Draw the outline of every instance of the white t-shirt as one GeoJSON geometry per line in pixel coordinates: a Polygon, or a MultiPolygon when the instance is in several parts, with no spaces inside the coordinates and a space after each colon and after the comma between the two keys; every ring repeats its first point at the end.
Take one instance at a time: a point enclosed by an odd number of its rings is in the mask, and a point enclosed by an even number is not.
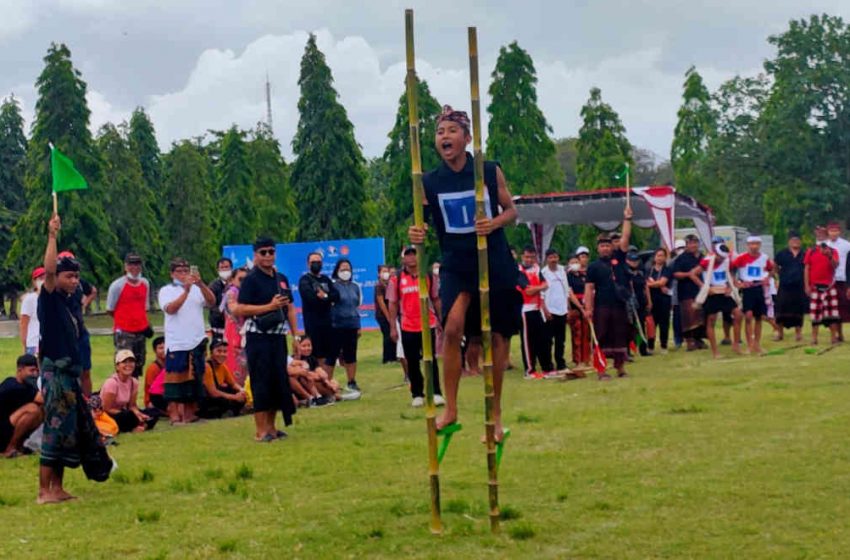
{"type": "Polygon", "coordinates": [[[26,340],[26,345],[28,348],[33,347],[38,348],[40,339],[40,325],[37,313],[38,301],[38,293],[30,291],[24,296],[21,305],[20,316],[27,315],[30,319],[28,326],[26,340]]]}
{"type": "Polygon", "coordinates": [[[835,270],[835,282],[847,282],[846,270],[847,260],[850,253],[850,241],[839,237],[835,241],[827,240],[827,245],[837,251],[839,256],[839,262],[838,266],[835,270]]]}
{"type": "MultiPolygon", "coordinates": [[[[192,286],[185,302],[175,314],[164,313],[165,317],[164,327],[166,348],[171,351],[186,351],[194,349],[206,338],[204,315],[205,300],[201,291],[197,286],[192,286]]],[[[177,299],[184,291],[183,287],[172,283],[161,288],[159,292],[158,300],[160,308],[164,310],[166,306],[177,299]]]]}
{"type": "Polygon", "coordinates": [[[568,298],[570,290],[565,269],[562,265],[557,265],[557,269],[553,272],[548,265],[541,269],[541,274],[549,286],[543,293],[544,300],[546,307],[551,314],[560,316],[568,314],[568,298]]]}

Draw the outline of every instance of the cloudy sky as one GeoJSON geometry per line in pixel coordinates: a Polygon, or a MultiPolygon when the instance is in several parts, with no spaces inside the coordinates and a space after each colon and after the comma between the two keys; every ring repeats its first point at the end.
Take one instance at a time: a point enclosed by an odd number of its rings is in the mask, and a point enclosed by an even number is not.
{"type": "Polygon", "coordinates": [[[580,125],[579,111],[593,85],[602,88],[603,98],[619,112],[632,142],[667,157],[686,68],[695,64],[712,89],[736,74],[755,74],[772,51],[766,37],[784,30],[789,19],[824,12],[850,19],[850,3],[846,0],[484,0],[308,0],[0,0],[0,98],[13,93],[21,99],[29,126],[35,101],[34,82],[43,65],[42,59],[51,41],[66,43],[88,86],[93,128],[127,119],[134,106],[144,106],[152,115],[163,150],[176,140],[231,126],[251,127],[265,116],[264,83],[267,73],[272,83],[274,129],[287,155],[297,121],[299,61],[309,32],[315,32],[335,78],[335,84],[367,158],[382,154],[403,87],[404,62],[403,13],[406,6],[416,9],[417,66],[439,101],[467,109],[469,102],[466,26],[478,25],[482,76],[490,76],[500,47],[515,40],[532,55],[537,69],[539,102],[557,137],[575,135],[580,125]]]}

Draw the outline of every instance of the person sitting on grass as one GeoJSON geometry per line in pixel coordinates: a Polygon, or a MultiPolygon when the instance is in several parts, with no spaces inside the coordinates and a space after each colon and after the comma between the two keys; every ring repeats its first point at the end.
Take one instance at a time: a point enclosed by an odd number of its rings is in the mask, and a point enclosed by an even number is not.
{"type": "Polygon", "coordinates": [[[166,415],[167,411],[167,403],[165,399],[165,361],[166,353],[164,337],[158,336],[152,340],[152,346],[155,356],[155,360],[146,368],[144,378],[144,396],[143,403],[146,408],[156,408],[166,415]]]}
{"type": "Polygon", "coordinates": [[[290,357],[287,358],[287,370],[290,386],[296,406],[304,407],[321,406],[331,404],[328,400],[322,397],[316,388],[315,383],[309,378],[306,362],[290,357]]]}
{"type": "Polygon", "coordinates": [[[246,395],[242,386],[238,383],[226,364],[228,353],[228,344],[224,339],[215,338],[211,345],[211,358],[207,361],[203,380],[205,395],[200,408],[199,415],[203,418],[218,418],[238,416],[244,407],[246,400],[246,395]]]}
{"type": "Polygon", "coordinates": [[[43,398],[36,386],[36,379],[38,375],[38,365],[35,356],[27,353],[17,358],[16,371],[15,377],[9,377],[0,384],[0,449],[4,449],[3,456],[7,458],[14,458],[24,453],[23,443],[29,435],[33,433],[43,421],[43,398]]]}
{"type": "Polygon", "coordinates": [[[137,405],[138,387],[138,380],[133,377],[137,360],[131,350],[121,349],[115,355],[116,372],[104,382],[100,392],[103,410],[113,418],[118,425],[120,432],[141,432],[153,429],[159,418],[159,412],[155,409],[140,410],[137,405]]]}
{"type": "Polygon", "coordinates": [[[298,343],[296,359],[303,360],[306,364],[310,379],[314,382],[320,394],[332,401],[341,400],[356,400],[356,393],[348,392],[344,395],[341,394],[341,386],[337,381],[330,378],[325,370],[321,366],[319,360],[312,354],[313,350],[312,339],[308,336],[303,336],[298,343]]]}

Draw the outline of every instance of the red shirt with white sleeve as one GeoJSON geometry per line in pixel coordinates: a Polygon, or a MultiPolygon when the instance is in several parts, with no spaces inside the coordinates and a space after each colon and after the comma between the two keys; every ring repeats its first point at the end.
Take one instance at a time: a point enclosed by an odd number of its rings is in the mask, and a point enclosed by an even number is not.
{"type": "Polygon", "coordinates": [[[731,267],[737,271],[738,278],[746,284],[759,284],[768,278],[774,269],[774,262],[761,252],[754,256],[748,252],[740,255],[732,261],[731,267]]]}

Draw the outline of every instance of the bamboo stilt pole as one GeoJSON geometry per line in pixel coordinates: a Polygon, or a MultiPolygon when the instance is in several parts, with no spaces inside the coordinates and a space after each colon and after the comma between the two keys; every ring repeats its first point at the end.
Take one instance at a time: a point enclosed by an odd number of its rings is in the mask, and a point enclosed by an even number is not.
{"type": "MultiPolygon", "coordinates": [[[[490,524],[492,533],[498,533],[500,529],[500,515],[498,495],[498,486],[495,433],[495,424],[493,412],[495,399],[493,372],[492,334],[490,321],[489,271],[487,237],[479,235],[477,239],[479,285],[481,316],[483,372],[485,396],[485,427],[487,455],[490,524]]],[[[476,27],[469,27],[468,32],[473,140],[476,219],[486,218],[484,175],[484,160],[481,144],[481,118],[477,32],[476,27]]]]}
{"type": "MultiPolygon", "coordinates": [[[[433,534],[442,534],[439,473],[439,465],[437,454],[436,409],[434,402],[433,366],[434,360],[430,326],[430,297],[425,257],[424,245],[416,245],[421,322],[423,365],[426,401],[425,410],[428,444],[428,467],[431,497],[431,510],[430,529],[433,534]]],[[[406,60],[407,69],[406,86],[408,107],[414,224],[421,227],[424,223],[424,190],[422,180],[418,102],[418,83],[415,66],[413,10],[407,8],[405,16],[406,60]]]]}

